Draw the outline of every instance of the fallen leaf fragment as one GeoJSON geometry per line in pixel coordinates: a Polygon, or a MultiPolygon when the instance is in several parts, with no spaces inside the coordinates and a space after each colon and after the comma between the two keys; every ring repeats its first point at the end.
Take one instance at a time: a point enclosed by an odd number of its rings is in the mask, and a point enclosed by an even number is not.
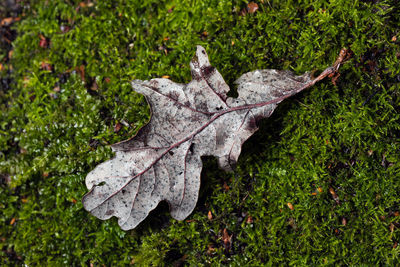
{"type": "Polygon", "coordinates": [[[332,187],[331,188],[330,186],[329,191],[332,196],[332,197],[338,205],[340,205],[340,201],[338,196],[332,187]]]}
{"type": "Polygon", "coordinates": [[[39,45],[40,47],[44,48],[48,48],[49,44],[49,42],[46,37],[42,36],[44,35],[39,35],[39,40],[40,38],[39,45]]]}
{"type": "Polygon", "coordinates": [[[122,126],[123,125],[119,122],[115,124],[114,128],[114,132],[117,132],[115,133],[119,132],[122,126]]]}
{"type": "MultiPolygon", "coordinates": [[[[221,168],[228,171],[232,170],[238,159],[243,143],[258,130],[258,120],[269,117],[280,102],[313,85],[327,76],[337,71],[343,60],[337,60],[333,66],[326,69],[317,77],[312,79],[308,73],[298,76],[288,71],[270,70],[257,70],[243,74],[236,82],[238,97],[234,98],[227,95],[230,89],[217,69],[210,64],[206,51],[199,45],[190,64],[192,81],[187,84],[180,84],[164,78],[154,79],[149,81],[135,80],[131,83],[134,90],[144,95],[151,108],[152,116],[148,124],[141,128],[135,136],[128,140],[112,145],[115,157],[99,165],[86,176],[86,186],[90,190],[82,199],[84,208],[97,217],[104,220],[116,216],[122,229],[127,230],[135,228],[163,199],[169,203],[171,216],[178,220],[183,220],[192,213],[197,201],[200,185],[200,175],[202,168],[202,155],[215,156],[221,168]]],[[[224,244],[228,245],[230,239],[225,228],[224,233],[224,244]]],[[[84,80],[84,67],[80,73],[84,80]]],[[[293,210],[293,205],[288,203],[289,208],[293,210]]]]}
{"type": "Polygon", "coordinates": [[[53,68],[51,64],[47,61],[42,61],[41,64],[41,69],[44,70],[48,71],[52,71],[53,68]]]}
{"type": "Polygon", "coordinates": [[[213,245],[214,244],[209,244],[207,250],[207,254],[210,255],[214,254],[216,249],[215,248],[213,245]]]}
{"type": "Polygon", "coordinates": [[[0,23],[0,26],[7,26],[11,25],[14,21],[18,21],[21,19],[18,17],[14,18],[12,17],[9,17],[2,19],[0,23]]]}
{"type": "Polygon", "coordinates": [[[252,224],[253,223],[253,219],[252,216],[249,215],[246,220],[247,225],[248,224],[252,224]]]}
{"type": "Polygon", "coordinates": [[[10,225],[13,225],[15,223],[16,219],[17,218],[13,217],[10,222],[10,225]]]}
{"type": "MultiPolygon", "coordinates": [[[[322,193],[323,191],[324,190],[320,187],[318,187],[316,191],[318,192],[314,192],[310,194],[314,196],[317,195],[318,193],[322,193]]],[[[329,166],[328,167],[329,169],[329,166]]]]}
{"type": "Polygon", "coordinates": [[[288,202],[287,205],[290,210],[294,210],[294,207],[292,203],[288,202]]]}
{"type": "Polygon", "coordinates": [[[224,245],[225,251],[225,252],[229,252],[229,251],[231,248],[231,244],[233,235],[229,235],[229,234],[226,228],[224,228],[222,236],[222,240],[224,245]]]}
{"type": "Polygon", "coordinates": [[[226,192],[230,190],[230,188],[226,182],[224,180],[223,188],[225,192],[226,192]]]}
{"type": "Polygon", "coordinates": [[[259,8],[257,3],[253,2],[250,2],[247,6],[248,13],[252,14],[256,12],[259,8]]]}
{"type": "Polygon", "coordinates": [[[212,212],[210,211],[209,210],[207,216],[209,220],[212,220],[213,218],[212,212]]]}
{"type": "Polygon", "coordinates": [[[78,66],[80,67],[76,67],[76,70],[80,76],[82,81],[85,81],[85,66],[83,65],[78,66]]]}

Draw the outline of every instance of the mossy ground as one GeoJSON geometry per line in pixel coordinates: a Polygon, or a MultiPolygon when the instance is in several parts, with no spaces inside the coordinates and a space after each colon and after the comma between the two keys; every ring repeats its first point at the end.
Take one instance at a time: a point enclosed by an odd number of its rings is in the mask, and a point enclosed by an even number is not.
{"type": "Polygon", "coordinates": [[[245,13],[248,1],[189,1],[131,0],[79,2],[71,0],[33,1],[24,1],[26,8],[21,20],[13,24],[19,35],[12,43],[12,57],[3,47],[0,53],[2,79],[12,78],[11,88],[0,88],[0,248],[1,265],[49,265],[117,266],[135,263],[144,265],[215,264],[248,265],[392,265],[400,262],[400,74],[400,5],[398,0],[355,1],[341,0],[257,1],[259,8],[255,13],[245,13]],[[162,204],[135,230],[124,232],[119,228],[115,219],[100,221],[84,210],[80,200],[87,190],[84,184],[85,175],[98,164],[113,156],[108,144],[129,138],[148,120],[149,110],[143,97],[133,92],[129,84],[132,79],[149,79],[166,75],[178,82],[190,81],[189,62],[198,44],[205,46],[213,64],[230,84],[244,72],[265,68],[287,69],[300,73],[313,70],[320,71],[332,64],[343,46],[352,50],[352,57],[342,68],[336,85],[329,79],[282,103],[272,117],[262,122],[259,132],[245,144],[236,171],[231,174],[220,171],[214,159],[206,158],[199,201],[193,215],[181,222],[170,218],[167,205],[162,204]]]}

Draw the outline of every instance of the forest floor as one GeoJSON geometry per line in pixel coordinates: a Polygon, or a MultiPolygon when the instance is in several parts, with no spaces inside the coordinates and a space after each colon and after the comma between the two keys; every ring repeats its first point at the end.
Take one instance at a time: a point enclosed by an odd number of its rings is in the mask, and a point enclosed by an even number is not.
{"type": "Polygon", "coordinates": [[[0,266],[114,266],[136,264],[143,266],[222,265],[394,265],[400,261],[400,36],[400,2],[396,0],[352,1],[345,0],[329,1],[243,1],[207,0],[203,1],[117,0],[94,1],[54,0],[5,0],[0,9],[0,266]],[[296,96],[282,102],[271,117],[260,122],[259,131],[245,143],[234,172],[227,173],[219,169],[215,158],[204,157],[199,199],[194,212],[184,221],[171,219],[167,203],[162,203],[134,230],[122,231],[114,217],[103,222],[84,210],[81,200],[86,191],[85,176],[98,164],[112,157],[111,144],[130,138],[149,120],[150,111],[145,98],[131,89],[130,81],[136,79],[147,80],[164,76],[179,83],[188,83],[191,78],[189,64],[197,45],[205,47],[212,65],[216,67],[235,93],[234,81],[244,73],[258,69],[282,69],[301,74],[308,71],[317,74],[332,64],[345,46],[352,57],[340,67],[339,76],[326,79],[296,96]]]}

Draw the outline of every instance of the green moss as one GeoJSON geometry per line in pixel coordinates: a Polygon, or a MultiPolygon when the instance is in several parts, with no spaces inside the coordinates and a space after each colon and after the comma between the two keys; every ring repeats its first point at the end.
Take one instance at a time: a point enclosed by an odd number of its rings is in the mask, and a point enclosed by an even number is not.
{"type": "Polygon", "coordinates": [[[134,262],[144,266],[180,264],[205,265],[215,264],[250,265],[393,265],[399,261],[400,243],[400,143],[399,42],[398,29],[400,4],[395,0],[369,1],[259,1],[257,13],[243,14],[247,1],[92,1],[93,5],[79,5],[79,1],[38,1],[32,1],[22,20],[14,24],[19,34],[13,43],[14,51],[12,59],[14,85],[10,90],[0,89],[0,178],[11,177],[11,184],[0,184],[0,256],[2,265],[126,265],[134,262]],[[200,199],[194,212],[186,221],[180,222],[170,219],[167,205],[162,205],[135,230],[123,232],[115,220],[101,221],[86,213],[80,201],[85,192],[84,178],[91,169],[112,156],[108,145],[131,137],[149,119],[149,110],[143,97],[133,92],[129,84],[132,79],[147,79],[168,75],[173,81],[186,82],[190,80],[189,62],[197,44],[205,46],[213,64],[218,68],[229,84],[245,72],[261,68],[291,69],[298,73],[324,69],[334,61],[343,46],[353,51],[352,59],[343,66],[336,87],[328,79],[280,105],[272,117],[262,122],[259,132],[246,143],[234,175],[219,171],[214,159],[205,159],[200,199]],[[231,248],[224,247],[223,234],[224,228],[232,238],[231,248]],[[41,34],[50,42],[48,48],[39,46],[41,34]],[[118,122],[123,126],[117,133],[113,129],[118,122]],[[214,215],[212,221],[206,217],[209,211],[214,215]],[[61,26],[68,26],[71,30],[63,32],[61,26]],[[43,62],[52,65],[46,71],[43,62]]]}

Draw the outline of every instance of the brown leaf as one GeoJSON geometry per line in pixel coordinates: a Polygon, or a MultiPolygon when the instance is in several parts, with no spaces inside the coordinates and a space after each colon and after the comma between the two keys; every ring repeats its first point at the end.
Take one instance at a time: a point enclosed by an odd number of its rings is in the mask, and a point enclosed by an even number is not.
{"type": "Polygon", "coordinates": [[[252,224],[253,223],[253,219],[252,216],[249,215],[246,220],[247,225],[248,224],[252,224]]]}
{"type": "Polygon", "coordinates": [[[115,157],[99,165],[86,176],[86,186],[90,190],[83,198],[83,207],[102,220],[116,216],[122,229],[127,230],[135,228],[162,200],[168,201],[173,219],[184,220],[193,210],[197,201],[200,184],[200,175],[202,168],[201,156],[205,155],[217,157],[220,168],[228,171],[232,169],[239,157],[242,145],[258,128],[257,124],[260,119],[269,117],[281,101],[311,86],[328,75],[337,71],[336,65],[327,69],[313,80],[308,73],[297,77],[289,71],[269,70],[257,70],[243,74],[236,82],[238,98],[228,97],[229,88],[222,76],[210,63],[204,47],[198,46],[195,55],[190,64],[192,80],[189,84],[181,84],[162,78],[148,81],[134,80],[131,85],[135,91],[144,95],[151,108],[152,116],[149,123],[139,130],[135,136],[128,140],[112,145],[115,157]]]}
{"type": "Polygon", "coordinates": [[[207,254],[210,255],[214,254],[216,249],[215,248],[213,245],[214,244],[209,244],[207,250],[207,254]]]}
{"type": "Polygon", "coordinates": [[[17,21],[17,18],[9,17],[2,19],[0,23],[1,26],[8,26],[12,24],[16,19],[17,21]]]}
{"type": "Polygon", "coordinates": [[[123,125],[119,122],[115,124],[114,128],[114,132],[119,132],[122,126],[123,125]]]}
{"type": "Polygon", "coordinates": [[[48,48],[49,44],[49,42],[43,35],[39,35],[39,40],[40,38],[39,45],[40,47],[44,48],[48,48]]]}
{"type": "Polygon", "coordinates": [[[230,190],[230,188],[224,180],[223,188],[225,192],[226,192],[230,190]]]}
{"type": "Polygon", "coordinates": [[[80,67],[76,67],[76,70],[80,76],[82,81],[85,81],[85,66],[83,65],[78,66],[80,67]]]}
{"type": "Polygon", "coordinates": [[[340,205],[340,201],[338,196],[332,187],[331,188],[330,186],[329,191],[332,196],[332,197],[338,205],[340,205]]]}
{"type": "Polygon", "coordinates": [[[207,216],[209,220],[212,220],[213,218],[212,212],[210,211],[209,210],[207,216]]]}
{"type": "Polygon", "coordinates": [[[228,253],[231,248],[231,244],[233,235],[229,235],[229,234],[226,228],[224,228],[222,236],[222,239],[226,253],[227,251],[228,253]]]}
{"type": "Polygon", "coordinates": [[[46,61],[42,61],[41,64],[41,69],[48,71],[51,71],[52,69],[52,65],[50,64],[46,61]]]}
{"type": "Polygon", "coordinates": [[[15,217],[11,219],[10,224],[11,225],[13,225],[15,223],[16,219],[15,217]]]}
{"type": "Polygon", "coordinates": [[[294,207],[292,203],[288,202],[287,205],[288,206],[290,210],[294,210],[294,207]]]}
{"type": "Polygon", "coordinates": [[[248,13],[252,14],[256,12],[258,9],[259,8],[257,3],[253,2],[250,2],[247,6],[248,13]]]}

